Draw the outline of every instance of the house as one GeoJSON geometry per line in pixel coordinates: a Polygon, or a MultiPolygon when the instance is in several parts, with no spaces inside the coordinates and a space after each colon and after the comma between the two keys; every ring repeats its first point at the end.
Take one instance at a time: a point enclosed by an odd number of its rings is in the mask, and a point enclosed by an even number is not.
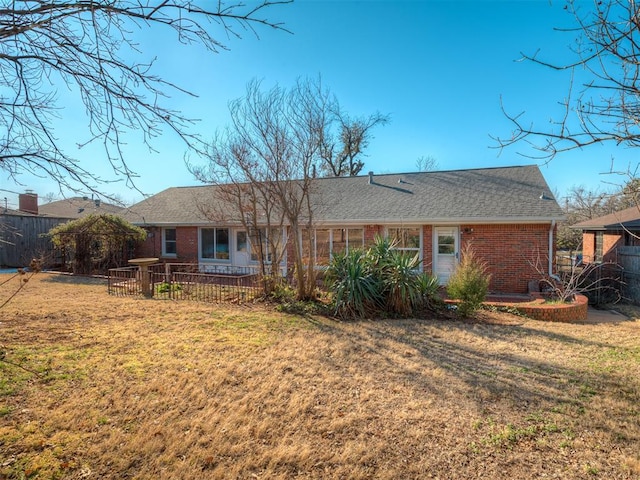
{"type": "Polygon", "coordinates": [[[621,211],[581,222],[572,226],[572,228],[583,230],[583,261],[587,263],[594,263],[609,262],[618,263],[618,252],[620,247],[640,246],[640,209],[638,205],[621,211]]]}
{"type": "Polygon", "coordinates": [[[86,197],[73,197],[47,203],[36,207],[38,214],[51,217],[73,219],[77,219],[92,214],[118,214],[124,208],[97,199],[86,197]]]}
{"type": "MultiPolygon", "coordinates": [[[[492,276],[490,288],[494,292],[525,293],[531,280],[552,269],[556,239],[556,224],[564,217],[538,167],[528,166],[374,175],[314,179],[311,198],[314,209],[313,254],[318,265],[327,264],[332,253],[369,244],[377,234],[391,236],[399,241],[397,248],[420,257],[422,270],[436,274],[444,285],[458,262],[462,248],[470,244],[478,257],[487,262],[492,276]]],[[[198,262],[202,269],[234,269],[256,265],[255,248],[241,224],[207,218],[205,205],[217,202],[217,211],[234,208],[230,205],[220,205],[215,193],[218,186],[171,187],[131,207],[123,216],[132,223],[147,229],[149,236],[137,254],[146,257],[158,257],[167,262],[198,262]]],[[[283,269],[291,266],[290,258],[284,258],[283,269]]]]}

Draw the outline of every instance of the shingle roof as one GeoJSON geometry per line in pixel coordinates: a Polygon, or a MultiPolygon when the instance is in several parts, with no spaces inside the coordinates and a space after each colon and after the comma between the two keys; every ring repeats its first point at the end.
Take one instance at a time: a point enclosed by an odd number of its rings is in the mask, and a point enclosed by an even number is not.
{"type": "Polygon", "coordinates": [[[619,230],[622,228],[636,230],[640,229],[640,209],[637,205],[624,210],[578,223],[572,226],[572,228],[584,230],[619,230]]]}
{"type": "MultiPolygon", "coordinates": [[[[314,218],[317,223],[334,224],[469,223],[530,222],[559,220],[563,218],[563,213],[553,196],[538,167],[530,165],[525,166],[413,173],[373,175],[373,182],[369,184],[369,176],[320,178],[314,180],[313,190],[314,218]]],[[[169,188],[133,206],[124,215],[131,223],[157,225],[195,225],[210,224],[197,205],[212,201],[215,186],[169,188]]]]}
{"type": "Polygon", "coordinates": [[[39,214],[50,217],[77,219],[90,214],[115,214],[120,212],[123,208],[119,206],[108,203],[102,201],[98,201],[84,197],[74,197],[43,204],[38,207],[39,214]]]}

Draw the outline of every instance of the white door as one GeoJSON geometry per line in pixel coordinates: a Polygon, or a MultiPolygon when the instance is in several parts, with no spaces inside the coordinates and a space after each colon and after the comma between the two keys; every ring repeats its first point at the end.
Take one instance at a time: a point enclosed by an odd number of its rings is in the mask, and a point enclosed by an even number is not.
{"type": "Polygon", "coordinates": [[[233,262],[234,266],[239,267],[248,267],[250,259],[248,238],[246,231],[242,230],[238,230],[235,234],[235,241],[234,258],[233,262]]]}
{"type": "Polygon", "coordinates": [[[458,248],[459,231],[457,227],[435,227],[434,232],[434,267],[433,271],[439,280],[440,285],[447,285],[450,276],[456,268],[458,261],[458,248]]]}

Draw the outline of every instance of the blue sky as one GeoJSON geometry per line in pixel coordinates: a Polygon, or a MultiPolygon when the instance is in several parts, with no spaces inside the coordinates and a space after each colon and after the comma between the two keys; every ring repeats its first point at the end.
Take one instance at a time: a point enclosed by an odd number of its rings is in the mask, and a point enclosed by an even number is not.
{"type": "MultiPolygon", "coordinates": [[[[269,20],[283,22],[292,33],[257,27],[259,38],[246,31],[242,39],[219,37],[231,49],[212,56],[199,48],[181,46],[163,32],[145,33],[140,37],[143,59],[157,58],[154,72],[198,95],[198,99],[174,94],[167,104],[200,121],[193,128],[206,138],[229,122],[227,102],[243,95],[247,83],[254,78],[262,79],[264,87],[292,85],[298,77],[322,75],[323,82],[337,97],[345,111],[353,116],[368,115],[377,111],[391,116],[390,124],[374,129],[364,168],[378,173],[415,171],[418,157],[434,156],[440,170],[532,164],[540,162],[519,155],[527,146],[497,150],[491,136],[507,137],[512,128],[500,109],[500,98],[510,113],[525,112],[524,117],[541,126],[562,114],[559,103],[567,94],[569,75],[519,60],[522,52],[532,54],[538,50],[543,58],[560,63],[568,59],[575,33],[558,31],[553,28],[574,26],[561,0],[504,1],[482,0],[473,1],[296,0],[291,4],[271,7],[267,12],[269,20]]],[[[592,189],[609,190],[626,180],[620,175],[602,175],[612,168],[624,171],[637,165],[633,151],[622,146],[608,145],[560,155],[540,167],[552,190],[564,197],[571,187],[582,185],[592,189]]],[[[125,151],[130,167],[139,174],[135,185],[146,194],[154,194],[168,187],[197,184],[183,163],[185,148],[176,137],[167,134],[155,142],[159,153],[149,152],[135,132],[128,136],[125,151]]],[[[82,110],[68,92],[60,91],[62,121],[56,135],[72,149],[83,126],[82,110]]],[[[0,199],[7,195],[10,206],[18,201],[13,193],[30,189],[42,196],[58,190],[53,180],[20,177],[21,186],[4,177],[0,177],[0,199]]],[[[75,152],[89,168],[105,177],[113,177],[98,148],[89,147],[75,152]]],[[[103,186],[105,192],[117,194],[127,202],[140,201],[142,195],[120,182],[103,186]]]]}

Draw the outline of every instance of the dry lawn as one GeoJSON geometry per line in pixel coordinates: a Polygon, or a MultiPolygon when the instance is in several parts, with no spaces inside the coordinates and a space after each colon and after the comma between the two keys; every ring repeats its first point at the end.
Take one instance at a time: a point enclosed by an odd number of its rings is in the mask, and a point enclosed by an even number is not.
{"type": "MultiPolygon", "coordinates": [[[[286,315],[261,307],[232,307],[198,303],[108,297],[105,284],[40,273],[0,313],[0,340],[7,357],[0,364],[0,478],[76,479],[343,478],[412,479],[501,478],[640,478],[640,320],[601,324],[550,324],[504,314],[484,313],[473,323],[442,319],[392,320],[345,323],[286,315]]],[[[17,284],[11,282],[0,287],[0,304],[17,284]]]]}

